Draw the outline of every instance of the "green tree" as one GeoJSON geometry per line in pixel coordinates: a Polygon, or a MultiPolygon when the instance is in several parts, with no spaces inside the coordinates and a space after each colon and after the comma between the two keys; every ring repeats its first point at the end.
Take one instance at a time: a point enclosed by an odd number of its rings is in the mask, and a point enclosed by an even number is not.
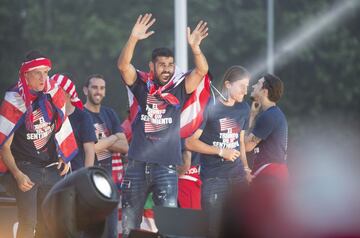
{"type": "MultiPolygon", "coordinates": [[[[152,48],[161,46],[174,47],[174,1],[164,0],[153,1],[115,0],[102,1],[86,0],[73,1],[35,0],[31,1],[17,0],[0,0],[0,38],[1,48],[0,53],[1,93],[17,79],[19,66],[26,51],[32,49],[39,49],[49,56],[53,61],[54,68],[51,72],[65,72],[76,82],[79,92],[87,76],[93,73],[101,73],[107,78],[108,88],[105,103],[115,108],[123,118],[126,114],[127,104],[126,92],[116,67],[116,60],[138,15],[147,12],[152,12],[158,22],[152,27],[156,33],[148,39],[139,43],[136,50],[133,63],[138,69],[147,70],[152,48]]],[[[360,17],[358,6],[348,13],[346,20],[326,31],[315,41],[305,44],[281,65],[276,67],[276,72],[285,82],[286,92],[281,104],[293,125],[297,125],[303,116],[316,116],[328,111],[339,112],[356,118],[359,114],[360,85],[357,80],[360,69],[360,17]]],[[[232,0],[188,0],[188,25],[193,27],[201,18],[209,22],[209,35],[202,47],[207,58],[216,84],[220,83],[223,72],[231,65],[240,64],[250,69],[260,60],[266,61],[266,0],[256,1],[232,0]]],[[[275,4],[275,44],[296,30],[309,19],[331,8],[340,1],[330,0],[305,1],[287,0],[277,0],[275,4]]],[[[190,67],[192,67],[191,54],[189,54],[190,67]]]]}

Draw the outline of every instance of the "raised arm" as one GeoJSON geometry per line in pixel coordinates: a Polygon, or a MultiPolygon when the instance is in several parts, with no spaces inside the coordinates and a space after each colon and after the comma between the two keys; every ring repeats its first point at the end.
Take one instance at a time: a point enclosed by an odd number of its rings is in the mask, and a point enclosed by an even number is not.
{"type": "Polygon", "coordinates": [[[185,80],[185,87],[187,93],[192,93],[197,87],[201,81],[208,71],[208,65],[207,61],[200,48],[200,45],[203,39],[207,37],[208,33],[208,28],[206,22],[200,21],[195,28],[192,33],[189,27],[187,29],[187,39],[192,51],[194,59],[195,67],[185,80]]]}
{"type": "Polygon", "coordinates": [[[117,66],[125,83],[129,86],[133,85],[136,79],[136,69],[131,63],[136,45],[139,40],[142,40],[147,38],[155,32],[147,30],[155,23],[155,18],[152,18],[152,14],[148,14],[143,15],[145,16],[140,15],[137,20],[133,28],[130,36],[127,42],[123,48],[120,55],[118,59],[117,66]]]}

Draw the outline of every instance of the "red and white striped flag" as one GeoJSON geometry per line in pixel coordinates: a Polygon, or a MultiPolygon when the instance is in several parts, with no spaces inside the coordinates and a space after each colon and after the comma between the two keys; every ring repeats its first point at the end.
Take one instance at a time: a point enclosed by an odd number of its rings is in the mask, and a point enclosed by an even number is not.
{"type": "Polygon", "coordinates": [[[209,75],[210,74],[206,74],[203,79],[198,86],[196,90],[192,93],[190,97],[185,103],[182,109],[180,121],[180,134],[181,138],[186,138],[192,135],[200,126],[203,120],[203,114],[206,106],[210,98],[211,91],[210,88],[210,81],[211,79],[209,75]]]}
{"type": "Polygon", "coordinates": [[[61,88],[67,93],[70,95],[70,98],[72,105],[82,110],[83,110],[83,104],[79,98],[77,93],[75,84],[70,80],[70,78],[64,75],[60,74],[56,74],[52,76],[51,79],[52,80],[56,81],[56,82],[60,88],[61,88]]]}
{"type": "Polygon", "coordinates": [[[226,131],[231,130],[232,132],[233,133],[240,132],[239,127],[237,123],[234,119],[228,118],[223,118],[219,120],[220,122],[220,131],[226,131]]]}

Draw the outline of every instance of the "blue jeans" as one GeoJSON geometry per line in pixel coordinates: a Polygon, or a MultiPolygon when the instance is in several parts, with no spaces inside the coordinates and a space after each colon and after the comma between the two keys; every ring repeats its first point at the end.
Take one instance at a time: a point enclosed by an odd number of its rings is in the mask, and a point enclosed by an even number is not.
{"type": "Polygon", "coordinates": [[[156,206],[173,207],[177,207],[177,189],[178,179],[176,171],[176,166],[172,165],[161,165],[153,163],[149,163],[133,160],[129,160],[128,166],[125,172],[125,176],[122,185],[122,217],[123,237],[126,238],[132,229],[139,229],[141,224],[144,207],[147,196],[151,191],[153,194],[153,201],[156,206]]]}
{"type": "Polygon", "coordinates": [[[25,237],[28,238],[34,237],[34,230],[36,230],[35,237],[51,237],[47,228],[44,222],[43,215],[41,211],[41,205],[45,197],[49,191],[55,183],[62,179],[60,175],[56,165],[46,168],[32,163],[30,162],[22,161],[17,163],[18,168],[25,174],[29,177],[31,181],[35,183],[31,190],[26,192],[22,192],[17,186],[16,181],[15,184],[16,187],[15,192],[16,202],[17,202],[19,226],[18,225],[17,236],[19,238],[25,237]]]}
{"type": "MultiPolygon", "coordinates": [[[[116,207],[107,217],[106,219],[104,233],[102,237],[111,238],[117,238],[118,236],[118,207],[116,207]]],[[[112,158],[109,158],[104,160],[96,162],[96,166],[98,166],[104,168],[107,172],[110,177],[112,177],[112,158]]]]}
{"type": "Polygon", "coordinates": [[[242,186],[246,184],[245,179],[241,177],[237,178],[220,178],[216,177],[214,178],[210,178],[202,180],[202,194],[201,199],[202,207],[207,214],[208,218],[208,237],[218,237],[220,230],[220,225],[224,203],[226,200],[227,196],[231,191],[233,186],[242,186]]]}

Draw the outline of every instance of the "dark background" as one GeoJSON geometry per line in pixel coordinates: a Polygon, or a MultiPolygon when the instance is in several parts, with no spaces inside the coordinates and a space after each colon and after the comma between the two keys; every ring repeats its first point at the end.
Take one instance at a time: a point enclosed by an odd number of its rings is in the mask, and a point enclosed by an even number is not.
{"type": "MultiPolygon", "coordinates": [[[[53,63],[52,73],[60,72],[67,73],[76,82],[80,96],[82,86],[87,76],[94,73],[104,74],[107,81],[107,95],[104,103],[114,108],[122,119],[126,117],[127,103],[126,92],[116,67],[117,58],[125,42],[138,15],[147,12],[153,13],[157,20],[153,27],[154,35],[138,44],[133,63],[137,67],[146,71],[152,48],[161,46],[174,47],[174,3],[170,0],[108,0],[104,1],[86,0],[30,0],[0,0],[0,92],[2,96],[9,86],[17,81],[19,66],[26,52],[31,49],[38,49],[51,58],[53,63]]],[[[312,133],[329,138],[327,132],[340,137],[338,145],[349,141],[359,149],[360,85],[359,81],[360,63],[360,4],[355,4],[348,12],[334,22],[316,29],[317,36],[309,40],[303,40],[297,47],[291,48],[280,56],[274,72],[285,82],[285,94],[279,105],[287,116],[289,123],[289,142],[290,152],[302,150],[298,148],[301,138],[312,138],[312,133]]],[[[253,78],[257,79],[267,69],[254,69],[255,62],[266,62],[266,39],[267,35],[266,20],[267,5],[265,0],[248,1],[242,0],[188,0],[188,25],[193,28],[200,19],[207,20],[209,27],[209,35],[202,44],[202,49],[208,60],[211,71],[215,77],[215,83],[219,84],[223,73],[229,66],[239,64],[249,68],[253,73],[253,78]]],[[[323,16],[349,1],[319,0],[275,0],[275,50],[279,50],[289,36],[299,37],[303,36],[303,32],[296,33],[303,25],[314,26],[323,16]]],[[[193,66],[190,53],[189,68],[193,66]]]]}

